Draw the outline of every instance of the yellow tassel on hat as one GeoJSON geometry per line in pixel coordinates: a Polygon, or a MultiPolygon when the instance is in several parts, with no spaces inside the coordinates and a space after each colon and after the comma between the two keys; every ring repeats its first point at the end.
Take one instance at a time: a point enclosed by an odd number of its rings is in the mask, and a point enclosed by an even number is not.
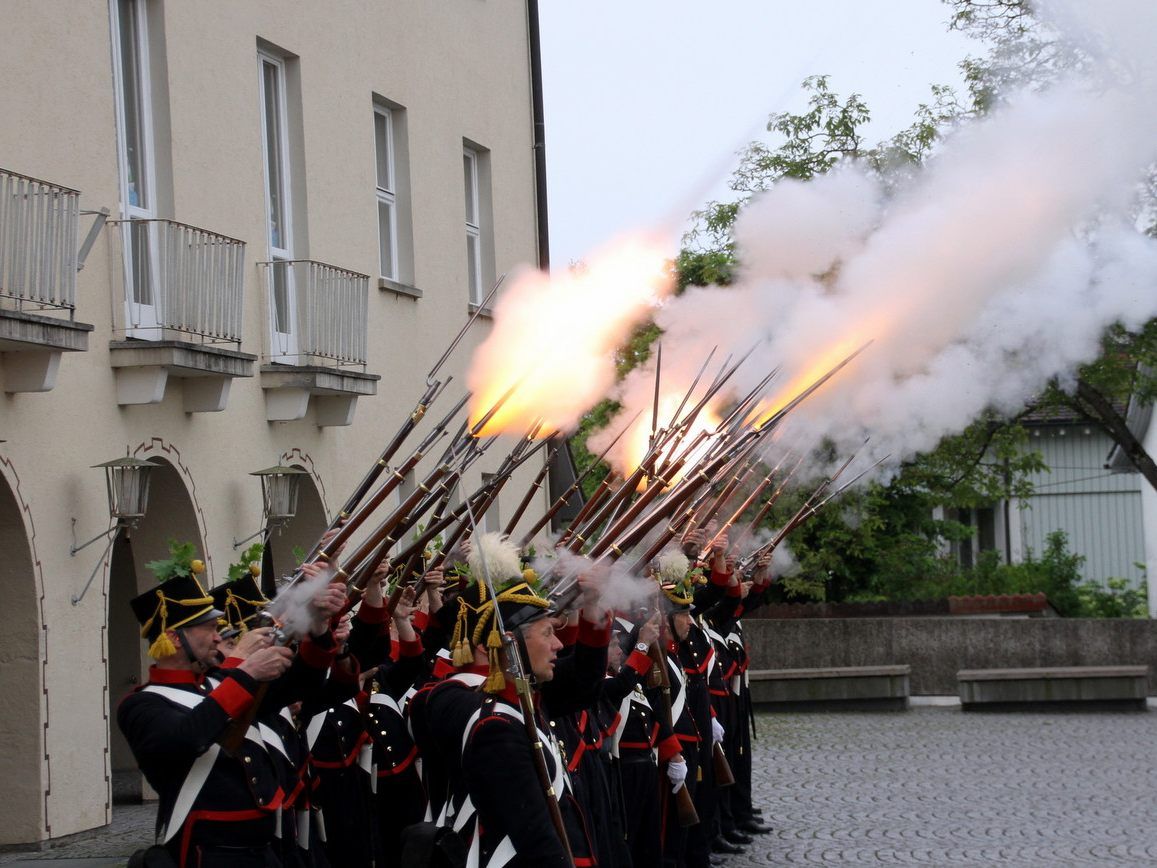
{"type": "Polygon", "coordinates": [[[498,693],[505,689],[506,683],[499,653],[502,646],[502,639],[495,624],[487,637],[487,643],[489,666],[489,673],[483,689],[489,693],[498,693]]]}
{"type": "Polygon", "coordinates": [[[473,661],[473,652],[466,637],[467,629],[467,609],[464,601],[459,600],[459,610],[450,644],[452,651],[452,664],[456,667],[466,666],[473,661]]]}
{"type": "Polygon", "coordinates": [[[167,631],[163,631],[151,645],[148,650],[149,656],[157,660],[176,654],[177,650],[169,636],[167,631]]]}

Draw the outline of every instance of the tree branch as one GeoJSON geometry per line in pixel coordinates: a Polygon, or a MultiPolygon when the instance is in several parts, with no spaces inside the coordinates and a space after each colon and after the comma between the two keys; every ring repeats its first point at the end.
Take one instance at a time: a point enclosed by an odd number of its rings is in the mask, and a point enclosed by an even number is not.
{"type": "Polygon", "coordinates": [[[1157,489],[1157,465],[1141,443],[1129,428],[1123,415],[1117,411],[1105,396],[1081,378],[1077,384],[1076,396],[1083,410],[1102,425],[1111,437],[1130,459],[1152,488],[1157,489]]]}

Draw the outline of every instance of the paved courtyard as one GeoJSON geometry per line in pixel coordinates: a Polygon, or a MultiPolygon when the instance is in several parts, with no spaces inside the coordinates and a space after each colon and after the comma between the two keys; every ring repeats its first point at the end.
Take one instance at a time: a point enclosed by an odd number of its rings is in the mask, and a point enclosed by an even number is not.
{"type": "MultiPolygon", "coordinates": [[[[1046,866],[1157,865],[1157,713],[1068,713],[964,714],[957,708],[917,708],[907,712],[760,715],[755,750],[757,799],[776,832],[758,838],[745,855],[729,857],[729,868],[805,863],[1046,866]]],[[[111,868],[151,836],[153,809],[149,806],[117,807],[112,827],[65,840],[43,852],[0,854],[0,865],[10,868],[52,862],[51,868],[111,868]]]]}
{"type": "Polygon", "coordinates": [[[905,713],[793,714],[759,718],[759,741],[755,752],[757,797],[776,832],[756,839],[746,855],[731,857],[728,865],[736,868],[797,863],[1056,866],[1157,864],[1157,713],[963,713],[957,708],[918,708],[905,713]]]}

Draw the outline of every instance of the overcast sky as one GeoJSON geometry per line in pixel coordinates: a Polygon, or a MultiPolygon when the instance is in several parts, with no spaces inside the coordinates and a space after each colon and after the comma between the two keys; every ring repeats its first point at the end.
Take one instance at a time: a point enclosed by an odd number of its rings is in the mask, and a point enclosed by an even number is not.
{"type": "MultiPolygon", "coordinates": [[[[798,111],[806,105],[799,83],[808,75],[827,74],[836,94],[861,93],[872,111],[871,139],[883,138],[908,125],[919,102],[929,101],[931,83],[961,84],[957,63],[979,47],[959,34],[947,32],[948,8],[936,0],[792,0],[544,0],[540,5],[546,121],[551,257],[555,269],[577,260],[623,231],[672,224],[681,227],[687,215],[706,200],[727,194],[724,182],[735,165],[735,152],[752,138],[764,137],[767,117],[772,111],[798,111]]],[[[677,232],[672,235],[672,256],[677,250],[677,232]]]]}

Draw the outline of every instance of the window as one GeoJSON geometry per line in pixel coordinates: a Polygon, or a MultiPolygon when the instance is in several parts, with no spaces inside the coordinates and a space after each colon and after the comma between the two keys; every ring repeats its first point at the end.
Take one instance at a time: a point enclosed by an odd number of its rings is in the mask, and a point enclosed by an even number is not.
{"type": "Polygon", "coordinates": [[[495,264],[490,151],[467,140],[463,140],[463,166],[468,292],[469,303],[472,309],[482,304],[495,280],[495,264]]]}
{"type": "Polygon", "coordinates": [[[270,261],[268,280],[271,343],[270,355],[273,360],[293,362],[298,354],[296,332],[296,306],[292,268],[293,252],[290,166],[286,101],[286,73],[285,60],[265,51],[259,51],[259,86],[270,261]]]}
{"type": "Polygon", "coordinates": [[[399,280],[398,263],[398,212],[393,112],[384,106],[375,106],[374,113],[376,167],[376,192],[378,207],[378,224],[380,276],[390,280],[399,280]]]}
{"type": "Polygon", "coordinates": [[[407,113],[404,107],[378,94],[373,94],[375,182],[375,204],[378,230],[379,288],[414,298],[422,297],[422,293],[415,285],[407,120],[407,113]]]}
{"type": "Polygon", "coordinates": [[[126,334],[134,338],[160,338],[159,280],[155,270],[158,263],[156,225],[147,221],[156,217],[156,184],[153,136],[153,111],[150,75],[147,8],[145,0],[115,0],[110,5],[113,34],[113,52],[120,180],[121,217],[128,221],[122,231],[126,295],[126,334]]]}
{"type": "Polygon", "coordinates": [[[484,291],[482,287],[482,231],[480,211],[479,180],[479,154],[471,148],[465,148],[463,154],[465,202],[466,249],[469,301],[475,305],[480,305],[484,298],[484,291]]]}

